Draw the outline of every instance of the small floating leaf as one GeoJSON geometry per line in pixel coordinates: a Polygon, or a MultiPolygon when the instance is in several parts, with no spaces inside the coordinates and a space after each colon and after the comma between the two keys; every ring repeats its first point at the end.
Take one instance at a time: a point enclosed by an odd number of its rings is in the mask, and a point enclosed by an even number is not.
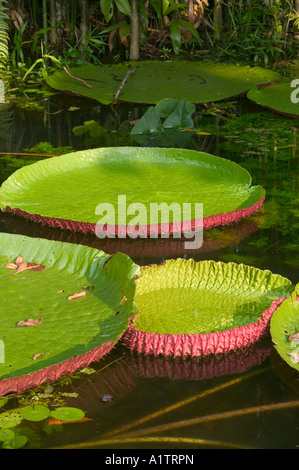
{"type": "Polygon", "coordinates": [[[7,412],[2,412],[0,415],[0,428],[11,428],[16,426],[21,423],[23,419],[18,411],[5,411],[7,412]]]}
{"type": "Polygon", "coordinates": [[[22,447],[27,443],[28,439],[28,437],[24,435],[17,435],[10,441],[5,441],[2,446],[2,448],[7,449],[17,449],[22,447]]]}
{"type": "Polygon", "coordinates": [[[247,97],[251,100],[264,107],[269,108],[274,111],[291,117],[298,118],[299,116],[299,109],[298,102],[293,96],[296,91],[298,95],[298,85],[297,90],[292,87],[293,80],[286,79],[281,81],[270,86],[258,88],[256,86],[249,90],[247,97]]]}
{"type": "Polygon", "coordinates": [[[41,421],[49,417],[50,415],[50,411],[46,406],[42,405],[34,405],[32,406],[27,406],[23,408],[21,408],[20,413],[23,419],[36,422],[41,421]]]}
{"type": "Polygon", "coordinates": [[[0,441],[6,442],[14,440],[15,434],[11,429],[6,428],[2,428],[1,430],[0,428],[0,441]]]}

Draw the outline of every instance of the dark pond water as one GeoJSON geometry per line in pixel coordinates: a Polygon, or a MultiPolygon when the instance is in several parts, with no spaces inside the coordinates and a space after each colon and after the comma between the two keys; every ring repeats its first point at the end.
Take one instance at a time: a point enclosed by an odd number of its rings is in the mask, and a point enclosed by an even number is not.
{"type": "MultiPolygon", "coordinates": [[[[100,362],[91,364],[89,373],[75,373],[71,380],[60,380],[54,387],[54,392],[71,394],[63,397],[67,405],[82,408],[90,420],[83,423],[49,426],[39,423],[27,427],[27,433],[30,437],[28,446],[45,448],[64,447],[118,449],[215,449],[225,448],[294,449],[299,446],[299,381],[298,372],[287,365],[276,352],[269,337],[250,349],[215,358],[194,361],[174,361],[133,355],[121,344],[100,362]]],[[[75,150],[95,147],[124,145],[165,146],[189,148],[204,151],[236,161],[250,171],[254,184],[262,184],[268,193],[263,209],[248,219],[228,227],[211,231],[205,234],[203,247],[196,252],[185,251],[182,243],[177,240],[109,242],[41,227],[0,213],[0,231],[96,246],[110,253],[122,251],[130,255],[134,261],[141,265],[160,263],[166,259],[179,257],[241,262],[288,277],[295,285],[299,280],[299,138],[297,121],[276,115],[250,104],[243,98],[207,109],[199,107],[196,114],[196,123],[200,132],[172,132],[160,139],[156,137],[134,140],[129,136],[130,122],[140,117],[147,108],[124,104],[108,107],[66,96],[58,95],[40,103],[39,109],[9,105],[2,106],[0,116],[1,152],[23,152],[41,142],[48,142],[55,147],[70,147],[75,150]],[[72,130],[88,121],[100,123],[96,133],[86,132],[79,136],[72,130]]],[[[38,157],[4,156],[0,157],[0,178],[1,182],[20,166],[37,161],[38,157]]],[[[35,396],[45,393],[45,386],[34,392],[35,396]]]]}

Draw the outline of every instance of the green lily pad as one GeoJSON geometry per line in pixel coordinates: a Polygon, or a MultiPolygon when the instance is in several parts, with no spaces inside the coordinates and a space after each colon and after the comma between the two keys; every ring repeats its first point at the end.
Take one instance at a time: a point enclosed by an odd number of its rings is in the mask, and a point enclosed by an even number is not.
{"type": "Polygon", "coordinates": [[[50,410],[46,406],[37,404],[37,405],[30,406],[26,406],[26,407],[20,409],[20,413],[23,419],[36,422],[41,421],[49,417],[50,415],[50,410]]]}
{"type": "Polygon", "coordinates": [[[196,108],[191,103],[187,103],[185,99],[181,100],[169,99],[163,99],[154,107],[150,107],[140,119],[133,127],[130,134],[132,135],[139,134],[143,134],[161,132],[165,129],[194,128],[194,124],[192,116],[196,108]],[[164,119],[163,124],[161,119],[164,119]]]}
{"type": "Polygon", "coordinates": [[[85,84],[71,77],[64,71],[59,71],[49,76],[45,76],[47,83],[55,89],[74,93],[97,100],[107,105],[115,101],[114,97],[128,73],[134,65],[138,69],[129,75],[122,89],[119,99],[126,102],[155,104],[164,98],[185,99],[191,103],[202,103],[222,100],[248,91],[252,86],[270,83],[280,78],[279,74],[270,70],[257,67],[243,66],[236,66],[231,64],[178,61],[171,62],[149,61],[119,65],[109,65],[95,66],[91,64],[73,68],[69,71],[74,76],[85,80],[85,84]]]}
{"type": "Polygon", "coordinates": [[[101,356],[112,348],[127,327],[129,319],[133,311],[133,300],[135,289],[135,276],[139,269],[127,256],[119,253],[111,257],[100,251],[83,246],[1,233],[0,238],[0,271],[2,299],[0,316],[1,332],[0,338],[5,349],[5,361],[0,366],[0,395],[10,390],[19,391],[47,380],[54,380],[62,374],[67,374],[101,356]],[[13,269],[8,269],[6,265],[14,262],[21,255],[25,262],[45,266],[43,271],[26,270],[18,272],[13,269]],[[83,293],[84,297],[72,298],[75,293],[83,293]]]}
{"type": "Polygon", "coordinates": [[[48,85],[55,89],[67,92],[71,92],[75,94],[96,100],[104,104],[111,104],[114,100],[114,95],[120,86],[123,79],[128,71],[128,67],[120,64],[114,65],[107,65],[95,66],[90,64],[86,66],[86,64],[79,67],[71,68],[72,75],[84,81],[82,81],[72,78],[63,70],[58,71],[51,75],[46,74],[45,78],[48,85]],[[84,84],[84,82],[89,85],[84,84]]]}
{"type": "Polygon", "coordinates": [[[72,407],[60,407],[50,412],[51,416],[56,419],[63,421],[76,421],[82,419],[85,415],[84,411],[78,408],[72,407]]]}
{"type": "Polygon", "coordinates": [[[288,79],[266,87],[261,87],[260,89],[255,86],[247,93],[247,97],[258,104],[281,114],[297,118],[299,117],[299,94],[298,90],[299,86],[299,80],[292,80],[288,79]],[[296,86],[295,88],[295,82],[298,82],[296,86]]]}
{"type": "Polygon", "coordinates": [[[197,151],[181,149],[121,147],[95,149],[73,153],[56,158],[48,159],[23,167],[12,174],[0,187],[0,206],[2,210],[12,212],[35,221],[76,231],[95,232],[95,225],[107,223],[113,233],[117,227],[137,224],[136,215],[139,211],[139,225],[146,230],[154,218],[152,204],[166,204],[169,208],[172,203],[176,203],[175,210],[169,210],[169,223],[161,224],[161,233],[166,225],[197,219],[195,202],[203,204],[204,229],[227,224],[249,215],[260,207],[266,194],[262,186],[251,186],[251,176],[245,169],[232,161],[197,151]],[[190,213],[182,211],[184,203],[189,204],[190,213]],[[100,204],[111,204],[105,214],[100,204]]]}
{"type": "Polygon", "coordinates": [[[28,439],[28,437],[24,435],[16,435],[13,439],[9,441],[5,441],[2,446],[2,448],[7,449],[18,449],[22,447],[27,443],[28,439]]]}
{"type": "Polygon", "coordinates": [[[151,354],[179,355],[203,355],[211,353],[222,353],[241,347],[248,346],[259,339],[269,326],[269,319],[276,305],[274,302],[291,294],[293,287],[289,280],[279,275],[273,274],[267,270],[263,271],[250,266],[239,264],[208,261],[196,262],[192,260],[178,259],[169,261],[159,266],[154,265],[142,268],[142,276],[138,279],[135,300],[138,311],[125,337],[132,349],[151,354]]]}
{"type": "Polygon", "coordinates": [[[293,294],[290,298],[286,299],[273,315],[270,328],[271,337],[275,347],[280,356],[293,368],[299,371],[299,296],[298,298],[299,285],[297,285],[293,294]],[[296,337],[291,336],[296,334],[296,337]]]}

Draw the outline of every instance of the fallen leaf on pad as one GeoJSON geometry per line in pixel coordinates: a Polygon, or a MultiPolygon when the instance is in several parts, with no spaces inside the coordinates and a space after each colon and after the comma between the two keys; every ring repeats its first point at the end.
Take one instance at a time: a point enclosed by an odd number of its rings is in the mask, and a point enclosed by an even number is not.
{"type": "Polygon", "coordinates": [[[40,319],[36,319],[36,320],[31,319],[31,318],[26,321],[19,321],[16,326],[34,326],[39,324],[42,323],[43,319],[41,316],[40,319]]]}

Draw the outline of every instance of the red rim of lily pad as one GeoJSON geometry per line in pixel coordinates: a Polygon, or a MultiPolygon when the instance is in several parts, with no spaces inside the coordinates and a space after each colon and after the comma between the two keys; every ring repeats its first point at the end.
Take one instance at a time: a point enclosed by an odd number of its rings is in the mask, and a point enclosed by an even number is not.
{"type": "Polygon", "coordinates": [[[64,375],[69,375],[78,369],[89,365],[94,361],[98,361],[114,347],[116,343],[109,340],[108,342],[84,354],[67,360],[59,364],[53,365],[46,368],[27,375],[5,379],[4,381],[0,381],[0,396],[4,395],[10,392],[20,393],[27,389],[38,387],[44,383],[54,382],[60,377],[64,375]]]}
{"type": "MultiPolygon", "coordinates": [[[[48,217],[37,214],[32,214],[17,208],[13,208],[6,206],[2,212],[10,213],[34,222],[64,230],[69,230],[73,232],[80,232],[86,234],[91,233],[96,234],[96,224],[92,223],[82,222],[59,218],[48,217]]],[[[203,230],[206,230],[221,226],[229,225],[242,219],[248,217],[259,210],[263,204],[265,197],[263,197],[254,204],[243,209],[238,209],[234,211],[226,213],[208,216],[203,218],[203,230]]],[[[139,226],[139,236],[150,236],[154,229],[158,235],[168,234],[172,235],[176,233],[183,233],[184,225],[183,221],[175,223],[162,223],[158,224],[154,227],[149,225],[139,226]]],[[[122,238],[126,234],[130,237],[130,230],[135,231],[135,226],[121,226],[107,225],[105,229],[107,237],[118,236],[122,238]]],[[[192,220],[190,226],[193,233],[200,225],[200,220],[192,220]]]]}
{"type": "Polygon", "coordinates": [[[8,233],[20,234],[32,237],[38,237],[53,240],[84,245],[104,251],[105,253],[112,254],[119,252],[126,254],[131,257],[144,257],[159,258],[167,256],[173,256],[203,252],[204,253],[217,250],[224,247],[238,242],[254,233],[259,229],[260,223],[260,219],[246,218],[234,224],[227,226],[222,230],[221,235],[215,234],[211,231],[205,236],[201,248],[186,249],[184,238],[180,239],[176,239],[171,237],[167,239],[134,239],[110,238],[100,239],[92,234],[85,234],[42,225],[9,213],[0,212],[0,224],[3,223],[8,233]]]}
{"type": "Polygon", "coordinates": [[[0,235],[1,275],[1,282],[3,302],[0,318],[3,347],[3,359],[0,368],[0,396],[12,392],[19,393],[28,388],[37,387],[43,383],[55,381],[62,375],[68,375],[78,369],[98,360],[110,351],[119,340],[129,324],[129,320],[134,311],[135,278],[139,272],[139,267],[130,260],[125,254],[119,253],[112,256],[96,249],[78,245],[3,233],[0,235]],[[32,265],[42,266],[42,275],[29,271],[32,265]],[[33,318],[35,312],[39,312],[39,320],[27,319],[31,311],[33,318]],[[24,266],[15,264],[12,260],[22,258],[24,266]],[[15,277],[20,267],[22,274],[15,277]]]}
{"type": "Polygon", "coordinates": [[[137,376],[145,378],[166,377],[170,380],[183,380],[194,381],[211,379],[211,378],[243,373],[252,368],[263,363],[270,354],[273,348],[271,341],[260,341],[252,345],[228,353],[216,354],[211,354],[201,357],[195,357],[188,360],[181,358],[174,359],[169,357],[137,354],[132,353],[131,361],[135,370],[137,376]]]}

